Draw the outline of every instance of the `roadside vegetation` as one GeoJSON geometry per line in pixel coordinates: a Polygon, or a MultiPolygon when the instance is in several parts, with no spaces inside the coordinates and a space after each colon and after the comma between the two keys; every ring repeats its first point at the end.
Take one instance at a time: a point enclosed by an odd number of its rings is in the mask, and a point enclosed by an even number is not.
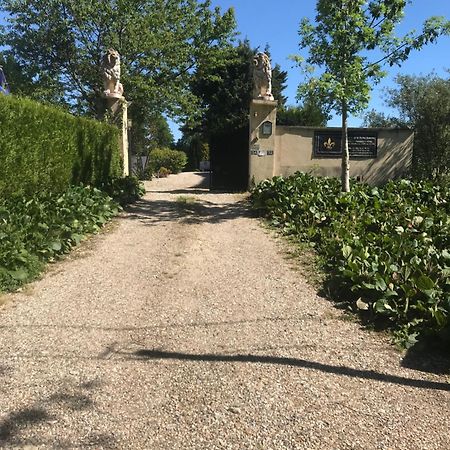
{"type": "Polygon", "coordinates": [[[119,211],[120,207],[137,199],[142,195],[143,189],[136,178],[130,177],[121,178],[122,165],[118,143],[118,129],[105,123],[71,115],[59,108],[41,104],[29,99],[0,95],[0,141],[2,145],[0,162],[0,292],[10,291],[35,278],[43,269],[45,264],[66,253],[88,235],[96,232],[119,211]]]}
{"type": "Polygon", "coordinates": [[[391,182],[383,187],[375,187],[354,183],[350,193],[342,194],[339,179],[317,178],[301,172],[287,178],[278,177],[262,182],[253,190],[251,198],[254,207],[266,216],[272,225],[287,235],[294,236],[300,241],[309,243],[319,255],[322,267],[327,274],[327,285],[332,287],[334,298],[346,303],[353,311],[359,311],[366,321],[380,327],[393,330],[396,341],[408,347],[421,338],[431,337],[446,340],[450,339],[450,231],[450,189],[448,184],[405,180],[391,182]]]}
{"type": "Polygon", "coordinates": [[[121,207],[138,199],[143,195],[144,189],[135,177],[125,177],[111,180],[100,189],[90,186],[71,186],[59,192],[41,191],[34,194],[19,194],[0,199],[0,293],[14,290],[37,277],[48,263],[67,253],[89,235],[97,232],[120,211],[121,207]]]}
{"type": "Polygon", "coordinates": [[[156,148],[150,152],[149,157],[148,172],[147,179],[151,179],[152,175],[159,177],[165,177],[171,174],[176,174],[181,172],[187,164],[187,155],[183,151],[175,150],[168,148],[156,148]]]}
{"type": "Polygon", "coordinates": [[[98,189],[87,187],[72,187],[59,194],[49,193],[40,193],[30,196],[13,197],[0,202],[0,291],[4,292],[16,289],[26,282],[35,278],[43,269],[45,263],[53,260],[59,255],[66,253],[89,234],[96,232],[119,211],[119,205],[106,194],[98,189]]]}

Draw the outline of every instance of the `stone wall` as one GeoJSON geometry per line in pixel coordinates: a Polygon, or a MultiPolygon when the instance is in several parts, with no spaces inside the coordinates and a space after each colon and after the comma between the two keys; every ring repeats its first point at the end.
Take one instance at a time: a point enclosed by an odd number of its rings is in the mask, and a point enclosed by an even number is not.
{"type": "MultiPolygon", "coordinates": [[[[333,148],[336,143],[331,140],[326,144],[330,149],[330,155],[318,154],[318,135],[334,133],[339,136],[340,128],[326,128],[275,126],[274,133],[273,157],[262,154],[259,158],[258,164],[251,164],[249,178],[251,184],[252,178],[257,182],[264,178],[268,178],[270,174],[288,176],[297,171],[311,172],[319,176],[326,176],[341,177],[341,155],[333,155],[333,148]],[[274,163],[271,171],[267,166],[269,160],[274,163]]],[[[411,163],[413,144],[413,131],[405,129],[372,129],[349,129],[349,133],[370,137],[366,138],[373,146],[366,146],[356,141],[354,151],[358,152],[357,145],[361,151],[358,156],[350,157],[350,176],[373,185],[383,184],[389,180],[402,176],[408,169],[411,163]],[[369,156],[364,152],[376,149],[376,154],[369,156]]],[[[250,160],[255,159],[255,153],[250,142],[250,160]]]]}

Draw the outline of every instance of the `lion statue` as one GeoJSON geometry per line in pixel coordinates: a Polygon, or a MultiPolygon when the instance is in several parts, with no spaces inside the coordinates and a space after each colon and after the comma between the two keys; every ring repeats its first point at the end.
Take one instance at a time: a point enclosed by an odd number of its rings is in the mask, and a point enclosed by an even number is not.
{"type": "Polygon", "coordinates": [[[106,95],[117,94],[122,96],[123,92],[123,87],[120,81],[121,72],[120,63],[120,55],[116,50],[112,49],[108,49],[102,60],[101,68],[103,77],[104,85],[104,94],[106,95]]]}
{"type": "Polygon", "coordinates": [[[258,52],[255,56],[253,60],[254,67],[253,68],[254,92],[254,98],[259,99],[274,100],[272,93],[272,72],[270,60],[266,54],[262,52],[258,52]]]}

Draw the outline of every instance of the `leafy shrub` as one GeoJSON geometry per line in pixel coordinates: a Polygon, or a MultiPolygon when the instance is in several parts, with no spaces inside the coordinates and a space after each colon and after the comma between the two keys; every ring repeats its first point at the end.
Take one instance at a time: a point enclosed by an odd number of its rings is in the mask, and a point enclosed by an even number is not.
{"type": "Polygon", "coordinates": [[[8,291],[16,288],[25,282],[35,277],[40,271],[45,263],[60,254],[68,252],[70,248],[79,243],[87,233],[94,233],[118,212],[118,205],[105,193],[97,189],[86,187],[71,187],[61,194],[49,193],[38,193],[28,197],[22,196],[7,200],[0,201],[0,291],[8,291]]]}
{"type": "Polygon", "coordinates": [[[165,167],[162,167],[158,170],[157,175],[159,178],[163,178],[168,177],[171,173],[171,171],[165,167]]]}
{"type": "Polygon", "coordinates": [[[109,195],[122,206],[124,206],[137,200],[142,197],[145,193],[145,189],[143,183],[140,182],[137,177],[131,176],[125,177],[112,179],[105,185],[100,188],[104,191],[109,195]]]}
{"type": "Polygon", "coordinates": [[[150,172],[155,174],[159,172],[162,167],[170,171],[170,173],[176,174],[182,171],[186,165],[187,161],[187,157],[185,153],[181,151],[164,148],[159,149],[155,149],[151,151],[150,156],[149,168],[150,172]]]}
{"type": "Polygon", "coordinates": [[[38,190],[58,192],[62,192],[71,185],[82,184],[99,185],[106,182],[111,177],[121,176],[121,166],[119,146],[119,130],[115,127],[97,121],[71,115],[58,108],[43,105],[32,100],[10,96],[0,96],[0,140],[1,144],[0,159],[0,197],[6,198],[13,194],[32,194],[38,190]]]}
{"type": "Polygon", "coordinates": [[[340,194],[340,181],[336,179],[318,178],[305,174],[298,173],[289,178],[275,177],[259,184],[252,192],[252,203],[269,217],[273,225],[282,229],[284,233],[297,236],[302,240],[312,243],[324,258],[324,264],[333,281],[340,289],[354,309],[359,309],[370,320],[386,325],[394,330],[398,339],[407,345],[414,343],[418,336],[437,335],[444,337],[450,334],[450,190],[443,186],[434,185],[429,182],[413,182],[405,180],[389,183],[382,188],[358,184],[354,185],[350,194],[340,194]]]}

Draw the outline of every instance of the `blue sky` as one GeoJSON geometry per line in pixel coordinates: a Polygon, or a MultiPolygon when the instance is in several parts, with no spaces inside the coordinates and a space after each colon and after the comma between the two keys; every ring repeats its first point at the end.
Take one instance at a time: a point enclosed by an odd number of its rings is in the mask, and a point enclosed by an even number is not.
{"type": "MultiPolygon", "coordinates": [[[[285,92],[288,97],[288,103],[295,104],[296,89],[303,80],[299,69],[294,67],[288,56],[294,54],[302,54],[298,46],[299,39],[298,34],[299,23],[303,17],[307,17],[314,21],[316,0],[212,0],[212,4],[223,9],[234,7],[238,30],[241,34],[238,38],[248,38],[253,47],[260,46],[263,50],[267,42],[270,46],[272,59],[272,64],[279,63],[283,69],[288,71],[288,87],[285,92]]],[[[431,44],[420,51],[411,53],[410,58],[399,68],[395,67],[387,68],[389,74],[380,85],[375,86],[372,95],[372,100],[369,107],[381,111],[387,109],[383,102],[383,88],[394,85],[394,79],[397,74],[426,75],[433,71],[440,75],[445,75],[445,68],[450,69],[450,37],[441,37],[436,44],[431,44]]],[[[405,16],[398,29],[398,34],[407,32],[413,29],[420,30],[424,20],[431,16],[443,16],[450,20],[450,0],[414,0],[405,10],[405,16]]],[[[327,124],[331,126],[340,126],[339,118],[335,117],[327,124]]],[[[361,124],[361,118],[351,118],[351,126],[357,126],[361,124]]]]}
{"type": "MultiPolygon", "coordinates": [[[[266,44],[270,45],[273,64],[278,63],[283,69],[288,71],[288,86],[284,94],[288,96],[288,104],[295,104],[296,89],[303,80],[300,72],[289,59],[289,55],[302,53],[298,47],[298,31],[300,20],[305,16],[314,21],[316,0],[212,0],[212,6],[219,6],[223,11],[233,6],[235,13],[240,39],[248,38],[252,46],[264,49],[266,44]]],[[[444,75],[446,68],[450,69],[450,37],[441,37],[436,44],[431,44],[420,51],[411,53],[410,58],[400,67],[388,68],[389,74],[380,85],[374,87],[369,108],[374,108],[379,111],[388,111],[383,102],[383,88],[394,85],[394,79],[397,74],[425,75],[430,73],[434,70],[438,75],[444,75]]],[[[450,20],[450,0],[413,0],[407,7],[405,11],[405,17],[398,29],[399,34],[415,29],[419,30],[424,20],[431,16],[444,16],[450,20]]],[[[350,118],[350,126],[358,126],[361,122],[361,118],[350,118]]],[[[329,126],[339,126],[339,118],[335,117],[329,122],[329,126]]],[[[180,136],[175,124],[170,123],[176,139],[180,136]]],[[[3,18],[0,13],[0,24],[3,18]]]]}

